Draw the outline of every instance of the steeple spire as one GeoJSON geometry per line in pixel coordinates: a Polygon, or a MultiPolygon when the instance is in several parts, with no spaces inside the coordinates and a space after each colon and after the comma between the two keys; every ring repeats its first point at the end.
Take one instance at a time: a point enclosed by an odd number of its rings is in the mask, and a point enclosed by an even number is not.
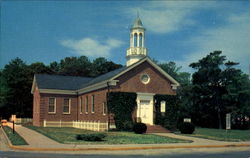
{"type": "Polygon", "coordinates": [[[139,16],[139,12],[137,12],[137,17],[134,22],[134,23],[130,29],[130,48],[127,49],[127,66],[128,66],[134,63],[147,56],[147,50],[145,47],[145,30],[146,30],[143,26],[142,22],[139,16]]]}

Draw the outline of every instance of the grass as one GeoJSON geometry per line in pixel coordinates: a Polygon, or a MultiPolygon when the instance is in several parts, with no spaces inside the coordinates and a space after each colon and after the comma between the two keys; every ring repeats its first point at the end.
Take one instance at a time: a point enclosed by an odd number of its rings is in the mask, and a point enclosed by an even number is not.
{"type": "Polygon", "coordinates": [[[225,129],[220,129],[202,128],[196,128],[194,133],[192,135],[188,135],[186,136],[191,136],[203,138],[215,140],[224,141],[237,141],[235,142],[242,141],[250,141],[250,130],[230,130],[226,131],[225,129]]]}
{"type": "Polygon", "coordinates": [[[15,131],[13,135],[13,132],[11,128],[7,126],[3,126],[3,128],[6,134],[13,145],[28,145],[28,143],[16,132],[15,131]]]}
{"type": "Polygon", "coordinates": [[[76,135],[78,134],[89,133],[93,133],[95,132],[79,129],[73,128],[69,128],[49,127],[44,127],[26,126],[29,128],[41,133],[46,136],[61,143],[74,144],[153,144],[172,143],[176,143],[191,142],[189,141],[183,140],[166,137],[153,135],[149,134],[145,134],[139,135],[141,134],[135,134],[131,132],[104,132],[108,135],[103,140],[103,141],[92,142],[88,141],[76,140],[76,135]]]}

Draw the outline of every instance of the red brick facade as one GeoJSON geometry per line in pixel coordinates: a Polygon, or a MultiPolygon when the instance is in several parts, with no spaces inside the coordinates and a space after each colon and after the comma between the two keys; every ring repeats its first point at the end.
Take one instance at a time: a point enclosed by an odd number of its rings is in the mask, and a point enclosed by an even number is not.
{"type": "Polygon", "coordinates": [[[165,77],[157,70],[147,62],[145,62],[117,78],[116,80],[120,80],[119,81],[117,86],[113,88],[113,91],[132,92],[150,93],[159,94],[174,95],[177,93],[173,90],[172,90],[170,81],[165,77]],[[147,84],[143,84],[140,79],[142,75],[146,73],[150,76],[150,82],[147,84]]]}
{"type": "MultiPolygon", "coordinates": [[[[107,88],[103,88],[105,89],[101,89],[76,96],[77,95],[48,94],[40,94],[37,88],[34,92],[33,115],[33,124],[36,126],[43,126],[43,120],[50,121],[71,121],[76,120],[93,121],[108,122],[108,115],[103,113],[103,103],[107,104],[106,103],[106,98],[107,88]],[[56,98],[56,114],[48,114],[48,103],[50,97],[56,98]],[[63,99],[68,97],[71,101],[70,114],[64,114],[62,109],[63,105],[63,99]],[[94,96],[94,112],[92,112],[92,96],[94,96]],[[88,112],[86,112],[86,96],[88,99],[88,112]],[[80,98],[82,98],[82,114],[80,107],[80,98]]],[[[151,93],[158,94],[163,94],[174,95],[177,93],[173,90],[172,90],[170,81],[155,68],[146,61],[136,67],[116,78],[115,80],[119,80],[116,86],[111,88],[110,91],[131,92],[151,93]],[[143,84],[140,79],[142,74],[147,73],[150,77],[150,82],[147,84],[143,84]]],[[[132,114],[135,115],[135,113],[132,114]]]]}

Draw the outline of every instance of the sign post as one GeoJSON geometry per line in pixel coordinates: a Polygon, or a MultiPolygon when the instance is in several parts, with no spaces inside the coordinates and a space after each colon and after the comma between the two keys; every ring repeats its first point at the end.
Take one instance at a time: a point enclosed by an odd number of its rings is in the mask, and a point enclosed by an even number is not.
{"type": "Polygon", "coordinates": [[[226,130],[232,129],[231,128],[231,115],[232,114],[228,113],[226,115],[226,130]]]}

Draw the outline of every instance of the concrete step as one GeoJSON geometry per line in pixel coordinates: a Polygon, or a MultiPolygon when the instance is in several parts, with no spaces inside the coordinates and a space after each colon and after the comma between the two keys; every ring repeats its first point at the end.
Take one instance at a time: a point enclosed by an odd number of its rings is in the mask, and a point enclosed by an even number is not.
{"type": "Polygon", "coordinates": [[[147,125],[147,129],[146,133],[170,133],[170,131],[163,127],[159,125],[147,125]]]}

